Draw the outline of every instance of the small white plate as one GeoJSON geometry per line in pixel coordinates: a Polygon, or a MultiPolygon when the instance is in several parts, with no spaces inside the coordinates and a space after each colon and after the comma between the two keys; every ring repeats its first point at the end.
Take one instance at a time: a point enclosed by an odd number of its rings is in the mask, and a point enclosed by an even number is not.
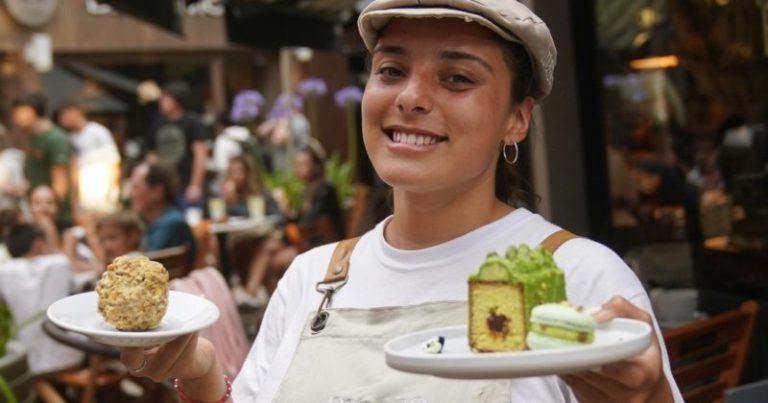
{"type": "Polygon", "coordinates": [[[182,335],[188,334],[210,326],[219,318],[219,310],[215,304],[204,298],[183,292],[170,291],[167,311],[161,322],[160,326],[154,329],[140,332],[130,331],[121,331],[106,322],[97,310],[98,297],[95,291],[73,295],[57,301],[50,305],[47,311],[48,318],[54,323],[62,328],[88,336],[97,342],[118,347],[146,347],[160,345],[182,335]]]}
{"type": "Polygon", "coordinates": [[[631,357],[645,350],[651,343],[651,327],[643,322],[629,319],[617,318],[599,325],[595,332],[595,341],[589,345],[544,350],[497,353],[474,353],[469,348],[466,325],[432,329],[409,334],[391,340],[384,347],[387,365],[401,371],[459,379],[500,379],[572,373],[597,367],[631,357]],[[445,336],[445,344],[441,354],[433,354],[422,352],[421,347],[427,340],[437,336],[445,336]]]}

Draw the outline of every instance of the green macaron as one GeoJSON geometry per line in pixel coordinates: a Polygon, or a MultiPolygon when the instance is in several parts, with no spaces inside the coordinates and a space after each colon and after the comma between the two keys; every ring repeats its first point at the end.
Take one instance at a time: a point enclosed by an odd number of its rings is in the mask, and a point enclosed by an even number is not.
{"type": "Polygon", "coordinates": [[[526,339],[527,347],[532,350],[565,347],[592,343],[594,339],[594,330],[598,324],[591,315],[585,313],[566,303],[538,305],[532,309],[530,320],[530,327],[526,339]]]}

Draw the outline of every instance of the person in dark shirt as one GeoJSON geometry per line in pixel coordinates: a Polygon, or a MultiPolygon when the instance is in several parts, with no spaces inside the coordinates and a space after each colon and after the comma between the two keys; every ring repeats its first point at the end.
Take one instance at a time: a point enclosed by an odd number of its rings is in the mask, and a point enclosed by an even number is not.
{"type": "Polygon", "coordinates": [[[335,187],[324,178],[324,157],[322,152],[319,148],[308,145],[299,150],[295,156],[295,172],[297,176],[304,184],[304,190],[301,196],[298,214],[298,221],[300,225],[310,224],[325,217],[329,219],[336,233],[335,240],[342,239],[345,233],[343,216],[338,196],[335,187]]]}
{"type": "Polygon", "coordinates": [[[186,222],[183,213],[174,205],[175,199],[175,176],[173,172],[157,164],[144,164],[135,167],[131,177],[131,188],[130,192],[131,208],[140,215],[147,225],[142,242],[142,250],[153,251],[177,246],[186,245],[190,248],[190,256],[194,258],[196,250],[196,245],[194,237],[190,228],[186,222]]]}
{"type": "Polygon", "coordinates": [[[210,134],[197,115],[188,110],[191,93],[189,85],[179,81],[174,81],[166,85],[159,100],[159,110],[163,117],[154,133],[148,140],[147,162],[154,163],[177,170],[182,192],[179,198],[179,204],[183,208],[189,205],[200,205],[202,201],[205,172],[205,164],[209,151],[210,134]]]}

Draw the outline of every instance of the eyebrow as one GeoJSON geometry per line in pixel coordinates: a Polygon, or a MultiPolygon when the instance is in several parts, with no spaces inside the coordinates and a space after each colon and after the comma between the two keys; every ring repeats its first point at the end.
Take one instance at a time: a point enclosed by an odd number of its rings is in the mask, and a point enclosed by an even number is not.
{"type": "MultiPolygon", "coordinates": [[[[467,60],[477,62],[489,71],[492,72],[494,71],[492,67],[488,62],[481,58],[472,54],[460,51],[441,51],[439,54],[441,59],[452,60],[467,60]]],[[[399,55],[404,55],[408,53],[404,47],[393,45],[384,45],[374,49],[373,54],[380,53],[399,55]]]]}
{"type": "Polygon", "coordinates": [[[491,65],[483,59],[479,57],[469,53],[458,51],[444,51],[440,52],[441,59],[456,60],[465,60],[474,61],[478,63],[491,72],[493,72],[493,69],[491,65]]]}

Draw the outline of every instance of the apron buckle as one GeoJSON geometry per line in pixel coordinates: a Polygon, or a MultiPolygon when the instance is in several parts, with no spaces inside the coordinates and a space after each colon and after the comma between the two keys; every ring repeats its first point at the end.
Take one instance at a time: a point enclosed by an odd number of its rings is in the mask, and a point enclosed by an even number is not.
{"type": "Polygon", "coordinates": [[[324,294],[323,298],[319,305],[316,313],[309,327],[314,335],[322,331],[326,326],[330,313],[325,309],[330,305],[332,297],[336,290],[346,283],[346,278],[343,282],[325,283],[322,282],[317,284],[316,289],[324,294]]]}

